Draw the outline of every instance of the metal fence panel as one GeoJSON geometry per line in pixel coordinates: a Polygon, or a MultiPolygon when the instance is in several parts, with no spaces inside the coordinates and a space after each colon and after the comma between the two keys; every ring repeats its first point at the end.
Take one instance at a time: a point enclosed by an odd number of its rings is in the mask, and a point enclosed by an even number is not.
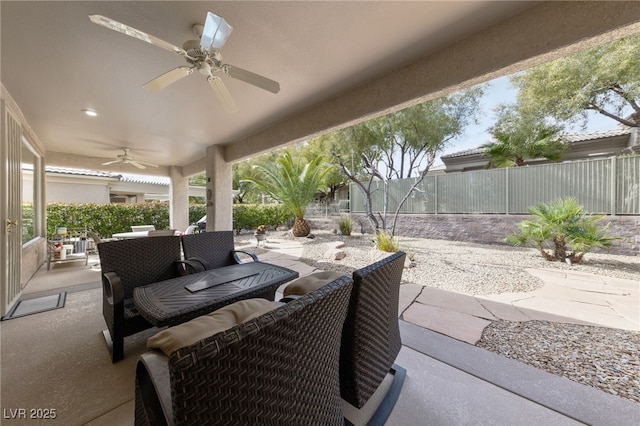
{"type": "MultiPolygon", "coordinates": [[[[417,186],[417,190],[408,198],[400,213],[494,213],[523,214],[531,205],[574,196],[587,212],[613,214],[640,214],[640,156],[629,157],[589,160],[522,167],[465,172],[428,176],[417,186]]],[[[393,213],[404,196],[415,182],[416,178],[389,181],[389,203],[386,212],[393,213]]],[[[352,183],[350,187],[351,212],[364,212],[364,202],[361,191],[352,183]]],[[[373,193],[373,211],[383,211],[384,182],[373,183],[375,189],[373,193]]]]}
{"type": "Polygon", "coordinates": [[[616,176],[618,182],[616,196],[616,211],[620,214],[640,214],[640,157],[623,157],[617,159],[616,168],[616,176]]]}
{"type": "Polygon", "coordinates": [[[505,213],[505,169],[497,169],[496,170],[474,171],[438,176],[438,213],[505,213]]]}
{"type": "Polygon", "coordinates": [[[611,187],[610,159],[590,160],[558,164],[549,164],[509,169],[509,213],[527,213],[527,208],[533,205],[567,197],[575,197],[584,206],[587,211],[594,213],[610,213],[611,187]]]}

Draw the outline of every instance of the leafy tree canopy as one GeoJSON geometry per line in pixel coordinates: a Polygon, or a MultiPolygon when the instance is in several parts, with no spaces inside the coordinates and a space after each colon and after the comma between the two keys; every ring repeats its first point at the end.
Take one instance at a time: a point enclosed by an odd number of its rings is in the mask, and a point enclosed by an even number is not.
{"type": "MultiPolygon", "coordinates": [[[[449,142],[463,133],[466,126],[471,122],[477,122],[479,101],[484,92],[484,86],[477,86],[470,89],[430,101],[320,137],[310,141],[310,144],[321,144],[333,155],[333,160],[344,176],[357,185],[364,194],[367,216],[372,227],[377,230],[380,225],[371,208],[372,183],[376,180],[386,182],[392,179],[400,179],[410,177],[419,177],[399,205],[395,218],[402,205],[421,182],[438,155],[449,142]]],[[[382,220],[382,228],[386,230],[386,200],[384,210],[380,216],[382,220]]],[[[385,201],[388,194],[385,188],[385,201]]]]}
{"type": "Polygon", "coordinates": [[[635,113],[640,113],[640,35],[635,35],[587,50],[528,70],[511,78],[512,84],[519,89],[518,104],[527,109],[537,111],[543,115],[549,115],[562,122],[577,122],[581,120],[585,124],[587,110],[595,111],[626,125],[635,127],[639,124],[625,119],[624,115],[628,113],[629,109],[635,113]]]}

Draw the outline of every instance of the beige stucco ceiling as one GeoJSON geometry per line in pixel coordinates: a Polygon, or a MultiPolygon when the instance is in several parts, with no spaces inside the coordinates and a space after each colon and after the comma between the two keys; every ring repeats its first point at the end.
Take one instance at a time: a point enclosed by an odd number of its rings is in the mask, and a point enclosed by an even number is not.
{"type": "MultiPolygon", "coordinates": [[[[95,167],[120,153],[119,147],[130,147],[133,158],[166,166],[180,166],[192,172],[200,168],[208,145],[229,145],[228,160],[236,160],[256,152],[370,116],[427,95],[431,91],[469,82],[469,78],[502,70],[509,65],[527,58],[517,56],[518,44],[531,43],[532,53],[563,46],[551,33],[548,40],[516,40],[517,26],[522,26],[523,37],[536,30],[517,21],[530,13],[533,26],[541,27],[546,20],[538,2],[499,1],[381,2],[236,1],[232,2],[119,2],[81,1],[15,2],[3,0],[0,4],[1,32],[1,81],[48,152],[49,164],[95,167]],[[146,92],[141,85],[162,73],[185,64],[180,56],[91,23],[87,15],[102,14],[179,46],[193,37],[191,25],[203,22],[208,10],[224,17],[235,28],[222,51],[224,61],[279,81],[281,92],[275,95],[234,79],[222,77],[240,109],[235,115],[224,112],[202,75],[195,73],[158,92],[146,92]],[[451,62],[451,74],[444,70],[438,53],[474,36],[476,46],[493,44],[492,51],[468,50],[464,67],[481,65],[482,72],[455,75],[461,63],[451,62]],[[427,75],[424,58],[432,54],[435,75],[427,75]],[[421,60],[419,78],[411,78],[411,65],[421,60]],[[80,114],[83,108],[95,109],[99,115],[92,119],[80,114]],[[342,102],[353,94],[359,103],[342,102]],[[447,73],[460,81],[445,81],[447,73]],[[375,102],[377,92],[385,99],[375,102]],[[418,89],[412,96],[413,81],[418,89]]],[[[101,169],[136,172],[132,166],[117,165],[101,169]]],[[[616,27],[626,20],[618,16],[607,25],[616,27]]],[[[602,27],[576,37],[591,36],[606,29],[602,27]]],[[[144,172],[161,172],[150,168],[144,172]]]]}

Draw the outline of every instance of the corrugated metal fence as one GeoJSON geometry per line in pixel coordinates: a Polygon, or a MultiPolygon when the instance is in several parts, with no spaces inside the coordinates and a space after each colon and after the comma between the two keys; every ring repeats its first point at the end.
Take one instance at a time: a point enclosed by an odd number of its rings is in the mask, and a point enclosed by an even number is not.
{"type": "MultiPolygon", "coordinates": [[[[527,213],[527,207],[540,203],[567,197],[576,197],[589,213],[622,214],[640,215],[640,157],[636,156],[549,164],[512,168],[475,171],[428,176],[420,184],[403,206],[400,213],[471,213],[512,214],[527,213]]],[[[393,213],[417,178],[390,181],[388,212],[393,213]]],[[[359,189],[351,183],[350,194],[352,212],[364,212],[364,199],[359,189]]],[[[381,211],[383,207],[383,182],[374,182],[373,211],[381,211]]]]}

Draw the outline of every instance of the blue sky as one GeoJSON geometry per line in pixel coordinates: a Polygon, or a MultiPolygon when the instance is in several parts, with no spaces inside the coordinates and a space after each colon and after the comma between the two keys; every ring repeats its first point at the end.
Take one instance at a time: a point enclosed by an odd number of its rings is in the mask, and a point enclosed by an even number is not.
{"type": "MultiPolygon", "coordinates": [[[[489,141],[491,137],[487,130],[495,123],[496,118],[493,111],[496,106],[501,103],[507,103],[512,104],[516,102],[517,90],[512,87],[509,81],[509,77],[505,76],[491,81],[481,101],[482,114],[478,125],[472,125],[468,126],[464,134],[453,141],[443,150],[442,155],[450,154],[468,149],[475,148],[489,141]]],[[[601,131],[613,129],[617,127],[617,122],[598,113],[590,113],[586,130],[583,130],[578,126],[566,129],[570,132],[595,131],[601,131]]],[[[441,164],[438,158],[435,164],[441,164]]]]}

